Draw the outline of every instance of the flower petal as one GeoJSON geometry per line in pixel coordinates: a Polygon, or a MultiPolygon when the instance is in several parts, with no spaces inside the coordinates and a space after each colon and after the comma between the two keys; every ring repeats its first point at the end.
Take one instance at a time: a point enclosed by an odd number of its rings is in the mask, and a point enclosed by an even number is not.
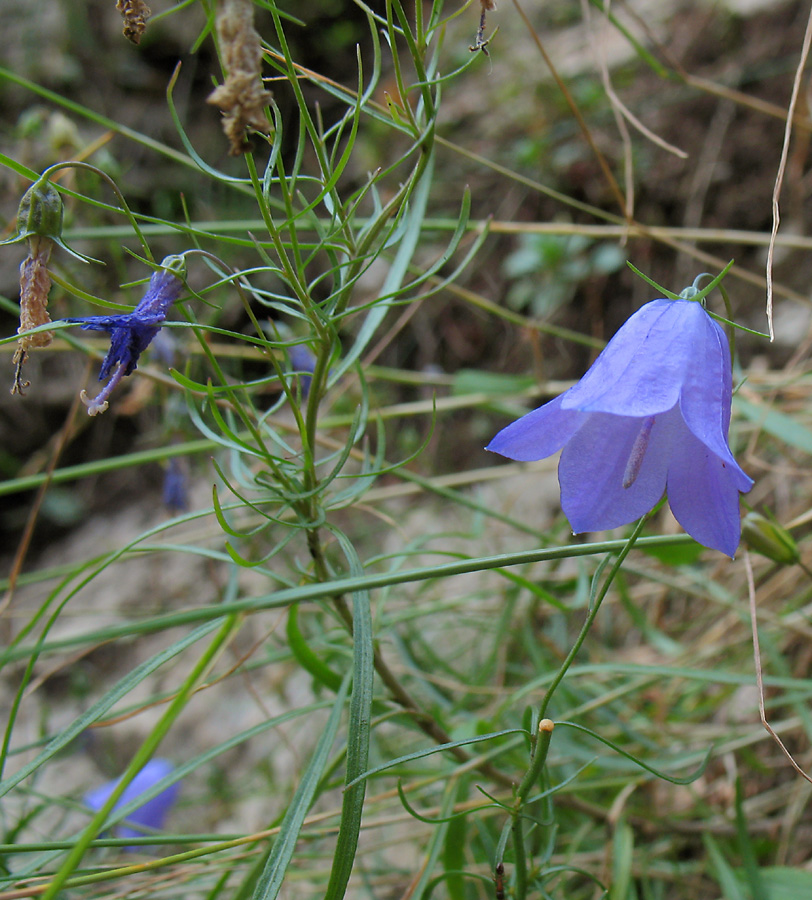
{"type": "Polygon", "coordinates": [[[561,402],[567,396],[567,392],[505,427],[495,436],[485,449],[519,461],[535,461],[554,454],[568,442],[587,418],[586,414],[573,410],[561,410],[561,402]]]}
{"type": "MultiPolygon", "coordinates": [[[[143,836],[143,832],[127,826],[128,823],[156,829],[161,828],[168,812],[175,799],[180,787],[179,783],[174,783],[133,810],[116,830],[119,835],[126,838],[143,836]]],[[[153,759],[146,764],[125,789],[115,806],[116,811],[136,800],[172,772],[174,766],[166,759],[153,759]]],[[[91,809],[98,810],[105,804],[120,780],[115,779],[87,793],[84,798],[85,802],[91,809]]]]}
{"type": "Polygon", "coordinates": [[[713,452],[686,427],[680,433],[674,447],[667,480],[667,491],[669,503],[674,516],[687,533],[704,546],[719,550],[732,558],[739,544],[741,530],[739,492],[750,488],[752,482],[734,461],[733,465],[713,452]]]}
{"type": "Polygon", "coordinates": [[[152,273],[147,290],[132,314],[135,318],[146,323],[149,318],[157,317],[159,321],[163,321],[174,303],[178,300],[183,291],[184,287],[182,279],[185,275],[185,262],[183,256],[168,256],[163,259],[161,265],[164,267],[152,273]]]}
{"type": "Polygon", "coordinates": [[[698,303],[692,301],[659,299],[646,304],[630,317],[614,336],[581,380],[568,392],[562,408],[593,412],[610,413],[621,416],[647,416],[661,414],[673,408],[677,402],[684,382],[686,371],[690,369],[694,358],[693,341],[701,317],[707,318],[707,314],[698,303]]]}
{"type": "Polygon", "coordinates": [[[652,509],[664,494],[674,432],[681,426],[678,410],[674,409],[655,419],[644,455],[635,479],[629,487],[623,488],[624,475],[637,438],[646,422],[643,418],[593,413],[563,450],[559,467],[562,508],[575,533],[604,530],[628,524],[652,509]]]}
{"type": "MultiPolygon", "coordinates": [[[[180,785],[176,782],[145,802],[132,812],[120,827],[121,837],[133,837],[142,836],[144,832],[127,827],[127,823],[133,823],[147,828],[158,829],[162,828],[167,814],[176,798],[180,785]]],[[[153,759],[139,772],[122,795],[119,806],[123,806],[133,801],[156,785],[161,780],[171,773],[174,768],[170,762],[164,759],[153,759]]]]}
{"type": "Polygon", "coordinates": [[[702,326],[697,327],[694,338],[695,363],[688,368],[680,400],[681,411],[686,424],[690,431],[729,468],[739,491],[747,492],[754,483],[739,466],[729,448],[728,433],[730,420],[732,388],[730,355],[727,337],[718,323],[705,314],[702,326]]]}

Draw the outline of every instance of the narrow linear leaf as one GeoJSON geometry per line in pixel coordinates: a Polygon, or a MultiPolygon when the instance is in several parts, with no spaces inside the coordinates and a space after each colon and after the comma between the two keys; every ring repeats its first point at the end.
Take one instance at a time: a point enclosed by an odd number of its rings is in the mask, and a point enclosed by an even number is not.
{"type": "MultiPolygon", "coordinates": [[[[433,155],[423,172],[422,179],[411,198],[411,207],[407,215],[408,224],[404,235],[380,292],[381,296],[393,294],[400,289],[406,275],[418,242],[432,186],[433,155]]],[[[351,349],[330,378],[333,383],[339,380],[359,357],[380,326],[389,309],[388,304],[382,303],[372,308],[366,318],[351,349]]]]}
{"type": "Polygon", "coordinates": [[[328,762],[330,752],[338,730],[349,684],[349,675],[342,683],[329,718],[320,738],[310,763],[288,807],[278,835],[254,893],[254,900],[275,900],[278,894],[292,857],[306,815],[311,806],[317,789],[328,762]]]}
{"type": "Polygon", "coordinates": [[[527,731],[522,728],[512,728],[501,731],[489,733],[455,741],[436,745],[402,756],[366,771],[357,777],[356,781],[366,780],[372,776],[403,763],[419,759],[454,748],[491,740],[508,735],[515,734],[528,735],[527,731]]]}
{"type": "Polygon", "coordinates": [[[738,395],[734,399],[734,405],[737,411],[743,414],[751,421],[756,423],[765,431],[787,444],[812,455],[812,432],[799,423],[797,418],[789,416],[775,409],[748,401],[738,395]]]}
{"type": "Polygon", "coordinates": [[[737,878],[733,869],[724,857],[716,841],[710,834],[706,833],[702,836],[711,864],[725,900],[748,900],[737,878]]]}
{"type": "MultiPolygon", "coordinates": [[[[101,718],[109,709],[154,671],[217,628],[222,620],[222,616],[199,627],[186,636],[136,668],[122,679],[104,696],[56,736],[37,757],[14,774],[0,782],[0,798],[13,788],[59,752],[94,722],[101,718]]],[[[227,615],[230,610],[224,609],[223,616],[227,615]]]]}
{"type": "MultiPolygon", "coordinates": [[[[372,625],[369,594],[365,589],[353,592],[353,687],[350,705],[347,746],[347,765],[341,819],[330,879],[325,895],[325,900],[340,900],[344,897],[356,854],[364,803],[366,783],[361,777],[368,767],[370,727],[374,672],[374,659],[372,625]]],[[[338,529],[330,528],[331,532],[335,535],[349,564],[351,575],[357,577],[363,574],[363,568],[352,544],[338,529]]]]}
{"type": "Polygon", "coordinates": [[[319,682],[323,684],[331,690],[338,691],[341,685],[341,677],[335,672],[316,654],[310,648],[298,625],[298,604],[292,604],[288,611],[286,630],[289,646],[294,656],[303,668],[319,682]]]}
{"type": "Polygon", "coordinates": [[[625,751],[618,745],[587,728],[572,722],[562,721],[556,721],[556,727],[569,727],[589,735],[657,777],[677,785],[686,785],[691,783],[703,774],[709,762],[713,747],[709,748],[703,760],[694,772],[684,778],[679,778],[671,776],[660,770],[656,769],[638,758],[625,751]]]}

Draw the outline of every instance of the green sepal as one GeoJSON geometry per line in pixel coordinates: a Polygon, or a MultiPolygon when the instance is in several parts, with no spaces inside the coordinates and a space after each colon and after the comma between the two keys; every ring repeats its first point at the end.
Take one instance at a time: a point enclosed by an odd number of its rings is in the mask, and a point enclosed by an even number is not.
{"type": "Polygon", "coordinates": [[[18,207],[15,234],[4,241],[0,241],[0,245],[14,243],[35,238],[44,238],[51,241],[74,257],[85,262],[102,262],[71,249],[61,237],[64,217],[64,208],[60,194],[49,181],[47,176],[42,176],[25,192],[18,207]]]}

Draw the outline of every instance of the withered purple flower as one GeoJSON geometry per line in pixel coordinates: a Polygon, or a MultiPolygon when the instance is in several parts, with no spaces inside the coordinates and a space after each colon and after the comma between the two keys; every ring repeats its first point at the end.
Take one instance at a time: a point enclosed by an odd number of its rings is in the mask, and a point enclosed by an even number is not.
{"type": "Polygon", "coordinates": [[[110,348],[102,363],[99,375],[100,381],[111,376],[109,381],[95,398],[90,399],[83,390],[81,397],[92,417],[108,409],[108,398],[121,379],[135,371],[141,353],[145,350],[161,328],[171,307],[182,293],[186,267],[184,255],[174,255],[165,257],[159,269],[151,276],[147,290],[143,298],[131,313],[117,315],[70,318],[65,321],[81,325],[83,330],[106,331],[111,335],[110,348]]]}
{"type": "Polygon", "coordinates": [[[518,461],[539,460],[563,449],[558,468],[562,508],[575,532],[598,531],[628,524],[651,510],[666,492],[674,516],[693,538],[732,557],[740,541],[739,493],[749,491],[753,483],[733,457],[728,444],[732,389],[730,353],[725,333],[697,301],[658,299],[644,305],[621,327],[582,379],[568,391],[501,430],[486,448],[518,461]]]}

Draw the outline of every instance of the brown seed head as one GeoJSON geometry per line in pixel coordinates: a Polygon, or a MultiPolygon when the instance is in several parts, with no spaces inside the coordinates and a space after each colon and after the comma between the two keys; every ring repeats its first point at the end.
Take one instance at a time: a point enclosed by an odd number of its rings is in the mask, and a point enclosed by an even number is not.
{"type": "Polygon", "coordinates": [[[146,29],[146,20],[151,16],[151,9],[141,0],[117,0],[116,8],[121,14],[124,22],[123,35],[134,44],[138,45],[146,29]]]}
{"type": "MultiPolygon", "coordinates": [[[[50,247],[47,251],[27,257],[20,266],[20,321],[18,333],[52,322],[47,310],[48,295],[51,283],[47,268],[47,261],[50,254],[50,247]]],[[[20,337],[19,344],[25,350],[35,347],[46,347],[53,341],[53,332],[46,331],[20,337]]]]}
{"type": "Polygon", "coordinates": [[[262,49],[259,36],[253,26],[254,8],[251,0],[224,0],[216,22],[222,62],[227,74],[226,81],[215,89],[206,101],[220,108],[223,113],[223,129],[230,142],[230,155],[244,154],[249,147],[246,136],[247,127],[266,135],[271,131],[264,111],[272,99],[272,93],[264,89],[261,77],[262,49]]]}

